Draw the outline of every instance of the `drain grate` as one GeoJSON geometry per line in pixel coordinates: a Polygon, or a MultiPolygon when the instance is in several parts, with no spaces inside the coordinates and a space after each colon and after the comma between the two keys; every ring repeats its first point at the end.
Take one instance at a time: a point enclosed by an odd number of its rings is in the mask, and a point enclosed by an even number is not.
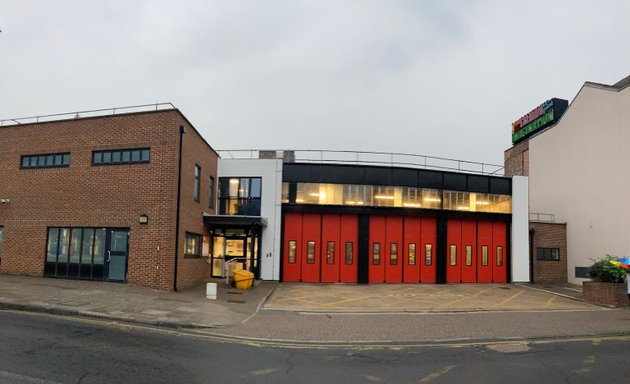
{"type": "Polygon", "coordinates": [[[243,292],[237,291],[229,291],[226,293],[231,294],[243,294],[243,292]]]}
{"type": "Polygon", "coordinates": [[[513,289],[512,288],[508,287],[500,287],[500,289],[509,290],[513,289]]]}
{"type": "Polygon", "coordinates": [[[244,300],[235,300],[231,299],[226,301],[229,303],[235,303],[240,304],[244,304],[247,302],[244,300]]]}

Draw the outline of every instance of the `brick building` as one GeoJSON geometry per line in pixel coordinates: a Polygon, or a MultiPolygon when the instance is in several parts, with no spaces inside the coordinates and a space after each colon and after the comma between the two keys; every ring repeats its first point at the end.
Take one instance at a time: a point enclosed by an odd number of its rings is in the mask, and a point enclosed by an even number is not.
{"type": "Polygon", "coordinates": [[[174,290],[191,286],[207,277],[207,261],[202,257],[202,241],[208,239],[208,230],[203,221],[203,212],[214,214],[213,204],[218,155],[179,111],[171,106],[167,109],[89,117],[72,116],[67,119],[45,122],[17,121],[21,124],[0,126],[0,233],[4,238],[0,264],[0,273],[126,282],[164,290],[174,290]]]}

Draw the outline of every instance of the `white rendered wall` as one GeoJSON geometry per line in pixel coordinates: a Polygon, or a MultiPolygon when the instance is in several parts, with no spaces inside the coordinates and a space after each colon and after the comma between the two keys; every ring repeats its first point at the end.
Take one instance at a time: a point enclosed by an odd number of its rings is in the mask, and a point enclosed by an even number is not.
{"type": "Polygon", "coordinates": [[[528,178],[524,176],[514,176],[512,179],[512,209],[511,250],[512,252],[511,265],[512,282],[530,282],[529,239],[529,215],[528,192],[528,178]]]}
{"type": "Polygon", "coordinates": [[[575,278],[575,266],[587,267],[593,262],[589,259],[602,257],[607,254],[630,256],[630,173],[628,169],[630,162],[630,86],[620,91],[587,83],[578,94],[563,117],[555,127],[531,139],[529,144],[530,176],[530,204],[532,213],[554,213],[556,222],[567,222],[568,280],[573,283],[581,283],[584,279],[575,278]]]}
{"type": "Polygon", "coordinates": [[[282,189],[282,159],[219,159],[218,166],[218,177],[262,177],[261,200],[261,216],[267,220],[267,226],[263,228],[261,247],[261,262],[260,277],[264,280],[279,280],[280,276],[281,201],[282,189]]]}

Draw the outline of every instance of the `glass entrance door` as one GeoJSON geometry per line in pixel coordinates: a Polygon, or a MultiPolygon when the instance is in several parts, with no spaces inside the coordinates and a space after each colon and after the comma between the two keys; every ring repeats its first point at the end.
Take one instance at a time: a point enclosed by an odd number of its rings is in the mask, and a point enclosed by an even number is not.
{"type": "Polygon", "coordinates": [[[128,250],[128,230],[110,230],[108,234],[108,246],[106,264],[107,276],[107,280],[112,281],[122,282],[126,281],[128,250]]]}
{"type": "Polygon", "coordinates": [[[225,277],[225,264],[231,260],[235,263],[239,263],[243,269],[253,272],[257,279],[259,276],[259,243],[260,235],[252,231],[241,229],[216,229],[213,233],[211,258],[212,262],[212,277],[225,277]]]}

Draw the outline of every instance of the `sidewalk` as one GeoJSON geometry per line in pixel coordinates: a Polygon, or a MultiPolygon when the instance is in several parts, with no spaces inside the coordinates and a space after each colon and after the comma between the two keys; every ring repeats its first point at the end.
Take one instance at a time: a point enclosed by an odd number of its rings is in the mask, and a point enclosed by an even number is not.
{"type": "Polygon", "coordinates": [[[210,300],[205,297],[205,284],[195,288],[176,292],[166,292],[124,284],[43,278],[20,276],[0,275],[0,309],[13,309],[69,315],[85,316],[162,326],[177,327],[197,327],[212,328],[230,326],[244,321],[256,313],[262,304],[277,285],[275,282],[258,282],[253,290],[241,291],[227,287],[217,280],[218,291],[217,300],[210,300]]]}
{"type": "Polygon", "coordinates": [[[0,309],[12,309],[101,318],[118,321],[174,327],[205,335],[262,342],[310,344],[343,343],[357,344],[366,343],[382,344],[403,343],[444,343],[511,339],[630,334],[630,309],[612,309],[594,305],[566,296],[564,287],[505,284],[405,285],[279,284],[275,282],[259,282],[252,290],[238,291],[219,284],[218,300],[205,299],[205,286],[175,293],[159,291],[123,284],[0,275],[0,309]]]}

